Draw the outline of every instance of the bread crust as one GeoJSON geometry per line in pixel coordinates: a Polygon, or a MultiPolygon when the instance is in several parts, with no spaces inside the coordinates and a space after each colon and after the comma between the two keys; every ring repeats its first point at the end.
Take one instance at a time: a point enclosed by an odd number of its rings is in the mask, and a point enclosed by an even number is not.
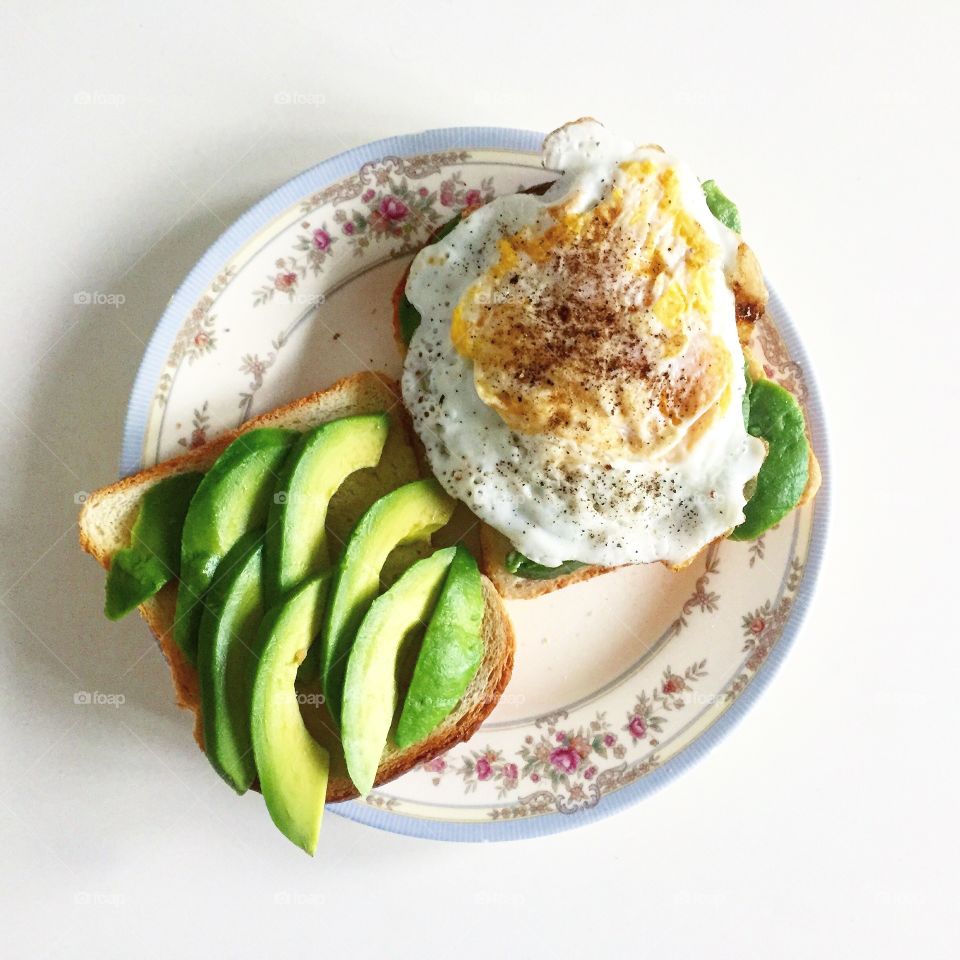
{"type": "MultiPolygon", "coordinates": [[[[414,433],[400,398],[399,383],[381,373],[365,372],[345,377],[328,388],[256,417],[191,451],[124,478],[91,494],[81,509],[79,520],[79,546],[108,570],[116,545],[111,549],[102,529],[98,532],[97,514],[113,503],[130,499],[129,510],[111,515],[128,534],[141,496],[153,483],[178,473],[208,469],[227,445],[241,433],[264,426],[290,426],[301,413],[306,421],[320,423],[335,417],[310,418],[310,411],[322,406],[323,410],[345,408],[341,415],[387,408],[398,420],[410,449],[413,471],[417,473],[417,460],[413,452],[414,433]]],[[[495,707],[509,680],[513,666],[515,637],[506,609],[493,585],[484,577],[485,614],[484,621],[485,656],[474,682],[483,688],[471,686],[464,698],[465,712],[449,716],[427,740],[402,751],[389,751],[377,775],[376,786],[386,783],[471,736],[495,707]]],[[[177,705],[194,714],[194,737],[199,747],[204,750],[198,673],[172,638],[176,601],[176,584],[171,582],[137,609],[154,636],[170,669],[177,705]]],[[[358,796],[349,778],[332,776],[328,783],[327,802],[337,802],[358,796]]]]}

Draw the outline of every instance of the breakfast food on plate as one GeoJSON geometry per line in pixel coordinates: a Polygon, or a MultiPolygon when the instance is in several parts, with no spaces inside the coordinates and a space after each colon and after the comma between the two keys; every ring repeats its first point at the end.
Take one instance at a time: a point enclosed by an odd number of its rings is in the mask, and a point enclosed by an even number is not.
{"type": "Polygon", "coordinates": [[[236,431],[92,494],[80,511],[80,544],[108,570],[104,613],[116,620],[138,606],[169,662],[179,703],[195,715],[195,737],[216,771],[239,794],[258,787],[275,824],[291,841],[313,854],[326,803],[358,797],[471,737],[496,705],[511,675],[515,639],[501,597],[533,597],[627,564],[661,562],[679,569],[719,538],[758,538],[816,492],[820,476],[803,411],[789,391],[768,379],[750,344],[768,295],[755,257],[740,237],[739,211],[711,180],[701,184],[684,165],[655,146],[635,147],[611,136],[594,120],[580,120],[546,137],[543,163],[557,179],[464,211],[432,235],[394,293],[394,333],[405,356],[402,386],[375,373],[356,374],[325,390],[248,422],[236,431]],[[455,530],[458,500],[482,521],[478,562],[455,530]]]}
{"type": "Polygon", "coordinates": [[[436,234],[416,257],[395,296],[395,328],[406,349],[402,393],[431,470],[449,495],[465,503],[483,523],[483,568],[505,596],[533,596],[620,565],[656,562],[682,568],[717,538],[756,538],[816,492],[819,476],[802,411],[791,393],[765,379],[749,348],[752,329],[765,308],[767,293],[756,258],[739,236],[739,213],[712,180],[701,184],[685,165],[655,146],[633,147],[588,118],[562,127],[544,140],[543,166],[560,174],[550,187],[504,196],[465,212],[436,234]]]}
{"type": "Polygon", "coordinates": [[[293,842],[313,853],[325,804],[363,794],[470,737],[497,703],[512,670],[514,638],[500,597],[462,545],[431,551],[429,536],[447,522],[455,505],[432,478],[422,478],[395,383],[376,374],[356,374],[330,388],[244,424],[241,429],[90,495],[80,514],[80,544],[108,570],[105,611],[114,619],[138,605],[170,665],[179,703],[196,714],[195,736],[216,770],[239,794],[258,784],[274,822],[293,842]]]}

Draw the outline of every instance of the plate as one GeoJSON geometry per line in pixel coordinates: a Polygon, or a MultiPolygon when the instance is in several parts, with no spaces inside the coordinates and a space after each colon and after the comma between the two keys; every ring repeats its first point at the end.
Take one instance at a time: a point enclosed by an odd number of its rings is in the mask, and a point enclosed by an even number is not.
{"type": "MultiPolygon", "coordinates": [[[[817,499],[754,543],[722,542],[677,575],[658,565],[623,569],[543,598],[508,603],[518,636],[515,673],[503,700],[474,738],[374,792],[367,800],[332,806],[330,810],[375,827],[427,838],[476,841],[524,838],[572,828],[621,810],[662,786],[718,742],[766,687],[794,638],[815,584],[825,537],[829,497],[825,484],[817,499]]],[[[171,300],[146,350],[126,414],[121,470],[124,475],[191,448],[247,419],[366,367],[398,375],[400,367],[391,332],[391,293],[404,267],[432,230],[465,205],[542,182],[539,133],[496,128],[453,128],[382,140],[329,159],[280,187],[241,217],[204,255],[171,300]]],[[[830,478],[823,415],[804,351],[782,303],[774,292],[756,338],[769,376],[790,388],[804,404],[825,478],[830,478]]]]}

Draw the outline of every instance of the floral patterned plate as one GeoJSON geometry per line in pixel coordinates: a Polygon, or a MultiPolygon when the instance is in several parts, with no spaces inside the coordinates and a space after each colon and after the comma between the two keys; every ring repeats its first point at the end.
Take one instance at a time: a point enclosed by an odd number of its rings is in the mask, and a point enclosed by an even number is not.
{"type": "MultiPolygon", "coordinates": [[[[473,739],[359,801],[330,808],[355,820],[397,832],[438,839],[489,840],[529,837],[582,825],[635,802],[663,784],[715,744],[754,701],[786,653],[814,586],[825,535],[828,493],[824,488],[817,499],[755,543],[715,545],[688,570],[674,575],[658,565],[624,569],[540,599],[509,603],[519,638],[515,671],[505,698],[473,739]]],[[[410,256],[433,229],[465,205],[542,182],[537,132],[463,127],[383,140],[327,160],[284,185],[241,217],[206,253],[171,300],[144,356],[128,408],[121,466],[124,474],[164,459],[263,411],[329,384],[342,375],[364,368],[400,371],[391,331],[391,291],[410,256]]],[[[823,415],[801,345],[776,294],[757,336],[769,375],[794,389],[806,407],[818,456],[829,479],[823,415]]]]}

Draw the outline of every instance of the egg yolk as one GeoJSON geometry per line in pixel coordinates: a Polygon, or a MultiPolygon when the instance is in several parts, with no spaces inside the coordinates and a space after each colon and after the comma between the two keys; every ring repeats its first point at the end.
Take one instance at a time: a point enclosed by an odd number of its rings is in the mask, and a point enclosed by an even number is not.
{"type": "Polygon", "coordinates": [[[576,196],[549,207],[550,223],[545,229],[524,228],[499,240],[496,262],[470,286],[453,311],[450,336],[458,353],[472,361],[477,394],[515,431],[566,438],[583,457],[623,455],[664,456],[690,432],[688,443],[695,441],[712,407],[723,407],[735,369],[729,350],[713,330],[714,284],[723,280],[719,249],[683,205],[678,174],[669,164],[644,159],[622,162],[603,198],[587,211],[576,211],[576,196]]]}

